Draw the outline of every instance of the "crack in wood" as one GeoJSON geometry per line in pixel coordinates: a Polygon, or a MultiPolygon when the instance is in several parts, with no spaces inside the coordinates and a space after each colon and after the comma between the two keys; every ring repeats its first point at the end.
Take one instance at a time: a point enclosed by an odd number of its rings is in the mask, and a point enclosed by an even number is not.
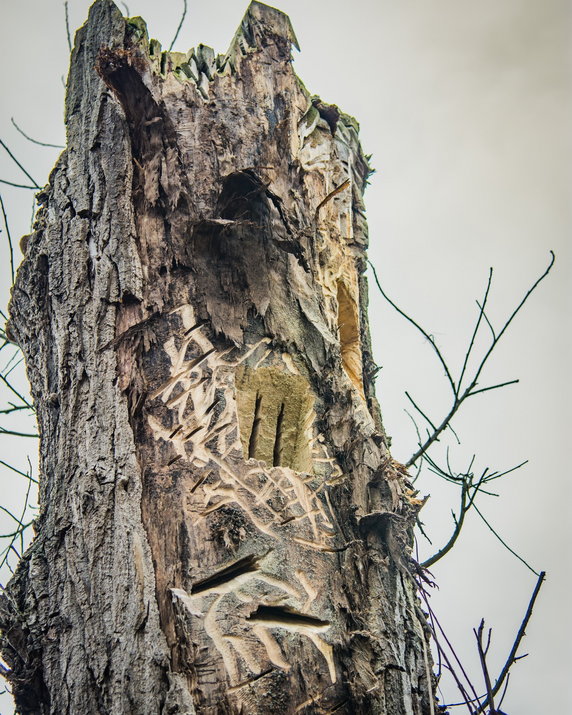
{"type": "Polygon", "coordinates": [[[208,577],[197,582],[191,587],[190,593],[194,595],[211,590],[236,579],[242,575],[257,571],[259,567],[260,556],[250,555],[239,560],[234,563],[227,566],[208,577]]]}
{"type": "Polygon", "coordinates": [[[273,668],[268,668],[260,673],[232,687],[228,688],[227,692],[232,693],[254,683],[267,675],[271,673],[276,669],[273,668]]]}
{"type": "Polygon", "coordinates": [[[255,612],[250,615],[247,620],[275,625],[285,627],[298,627],[311,628],[317,631],[323,631],[329,629],[330,622],[319,619],[304,613],[299,612],[287,607],[260,605],[255,612]]]}
{"type": "Polygon", "coordinates": [[[255,407],[254,418],[248,446],[248,458],[255,458],[258,439],[260,429],[261,415],[261,408],[262,396],[257,392],[255,402],[255,407]]]}
{"type": "Polygon", "coordinates": [[[273,452],[273,467],[281,466],[282,462],[282,450],[283,428],[285,405],[282,401],[277,419],[275,440],[273,452]]]}

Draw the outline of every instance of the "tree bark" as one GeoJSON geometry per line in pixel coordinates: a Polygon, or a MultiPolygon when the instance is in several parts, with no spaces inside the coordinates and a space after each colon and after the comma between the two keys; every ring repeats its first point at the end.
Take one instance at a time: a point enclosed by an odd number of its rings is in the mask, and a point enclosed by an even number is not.
{"type": "Polygon", "coordinates": [[[370,170],[359,143],[356,120],[308,93],[291,68],[291,45],[297,42],[286,15],[253,1],[226,55],[217,57],[204,45],[187,54],[162,52],[140,19],[124,19],[111,0],[97,0],[75,41],[66,100],[67,145],[40,197],[42,206],[12,293],[10,331],[25,353],[41,436],[40,512],[33,541],[1,600],[2,647],[20,713],[181,713],[216,714],[321,713],[430,714],[435,710],[427,630],[410,571],[411,528],[420,505],[412,496],[404,469],[390,457],[373,388],[365,271],[367,233],[362,196],[370,170]]]}

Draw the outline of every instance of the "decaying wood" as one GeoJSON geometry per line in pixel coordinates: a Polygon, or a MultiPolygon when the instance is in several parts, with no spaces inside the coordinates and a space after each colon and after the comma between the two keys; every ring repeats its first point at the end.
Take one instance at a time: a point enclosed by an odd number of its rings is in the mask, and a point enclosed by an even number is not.
{"type": "Polygon", "coordinates": [[[140,19],[124,19],[110,0],[97,0],[75,41],[67,97],[68,143],[41,196],[43,205],[16,282],[11,305],[11,329],[25,353],[41,431],[41,511],[34,540],[1,602],[2,648],[21,713],[377,713],[434,713],[426,634],[409,568],[410,530],[419,505],[408,496],[406,476],[390,459],[373,390],[364,270],[367,235],[362,195],[370,169],[359,144],[356,121],[309,94],[293,72],[290,51],[296,40],[286,15],[253,1],[226,56],[201,45],[187,54],[162,52],[140,19]]]}

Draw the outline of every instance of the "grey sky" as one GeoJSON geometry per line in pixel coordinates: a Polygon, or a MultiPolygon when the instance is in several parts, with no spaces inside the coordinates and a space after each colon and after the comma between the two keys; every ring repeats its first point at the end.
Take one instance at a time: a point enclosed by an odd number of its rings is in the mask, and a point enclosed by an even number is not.
{"type": "MultiPolygon", "coordinates": [[[[377,0],[281,0],[279,7],[290,15],[302,49],[294,65],[308,89],[360,120],[362,142],[377,171],[366,194],[372,257],[388,292],[433,334],[455,367],[459,365],[490,265],[496,267],[490,318],[499,324],[547,264],[551,248],[558,254],[555,270],[520,317],[483,378],[483,385],[520,377],[521,385],[474,399],[456,424],[463,446],[452,448],[453,462],[460,470],[477,450],[477,467],[503,469],[529,458],[524,470],[498,483],[501,499],[483,498],[478,504],[503,537],[537,569],[549,573],[522,650],[531,656],[516,664],[503,710],[514,715],[572,712],[570,685],[570,541],[566,450],[570,427],[570,391],[568,373],[572,355],[570,327],[572,103],[570,49],[571,5],[563,0],[377,0]]],[[[28,144],[9,123],[11,115],[32,137],[63,144],[61,76],[66,73],[67,59],[63,5],[59,0],[4,0],[0,9],[0,35],[2,44],[0,134],[42,185],[58,153],[28,144]]],[[[495,663],[503,664],[536,579],[498,543],[473,514],[454,552],[433,570],[441,589],[433,596],[434,606],[461,654],[474,666],[472,631],[483,615],[494,628],[495,663]]],[[[384,304],[372,286],[370,314],[377,362],[382,366],[377,389],[388,432],[393,436],[395,458],[405,461],[414,450],[416,437],[404,409],[406,388],[438,420],[448,405],[447,386],[427,345],[384,304]]],[[[221,0],[210,5],[189,0],[189,13],[175,49],[185,50],[201,41],[225,51],[248,3],[244,0],[221,0]]],[[[449,536],[457,494],[428,478],[418,484],[423,494],[432,494],[422,516],[437,549],[449,536]]],[[[169,47],[183,3],[128,0],[130,14],[145,17],[151,33],[169,47]]],[[[32,195],[1,188],[16,239],[28,229],[32,195]]],[[[84,23],[89,1],[70,0],[71,27],[84,23]]],[[[5,306],[8,280],[5,243],[0,252],[0,303],[5,306]]],[[[2,499],[17,501],[14,481],[0,472],[2,499]]],[[[3,154],[0,158],[0,179],[23,179],[3,154]]],[[[21,445],[1,442],[0,451],[23,464],[21,445]]],[[[450,685],[444,685],[447,699],[458,699],[450,685]]],[[[422,555],[432,550],[421,541],[422,555]]]]}

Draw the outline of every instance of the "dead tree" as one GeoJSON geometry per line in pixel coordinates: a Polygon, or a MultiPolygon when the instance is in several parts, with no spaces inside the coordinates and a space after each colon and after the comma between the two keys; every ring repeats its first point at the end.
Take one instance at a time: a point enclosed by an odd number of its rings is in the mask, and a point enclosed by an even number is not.
{"type": "Polygon", "coordinates": [[[390,458],[373,389],[365,278],[367,234],[362,195],[370,169],[359,143],[356,120],[308,93],[291,68],[291,45],[297,42],[286,15],[253,1],[224,57],[201,45],[190,53],[162,52],[139,18],[126,20],[110,0],[96,0],[73,49],[66,104],[67,146],[39,197],[41,208],[13,289],[9,333],[25,353],[41,436],[40,514],[34,539],[1,601],[2,648],[20,714],[179,713],[323,713],[434,714],[436,710],[427,628],[411,573],[411,530],[419,507],[404,470],[390,458]]]}

